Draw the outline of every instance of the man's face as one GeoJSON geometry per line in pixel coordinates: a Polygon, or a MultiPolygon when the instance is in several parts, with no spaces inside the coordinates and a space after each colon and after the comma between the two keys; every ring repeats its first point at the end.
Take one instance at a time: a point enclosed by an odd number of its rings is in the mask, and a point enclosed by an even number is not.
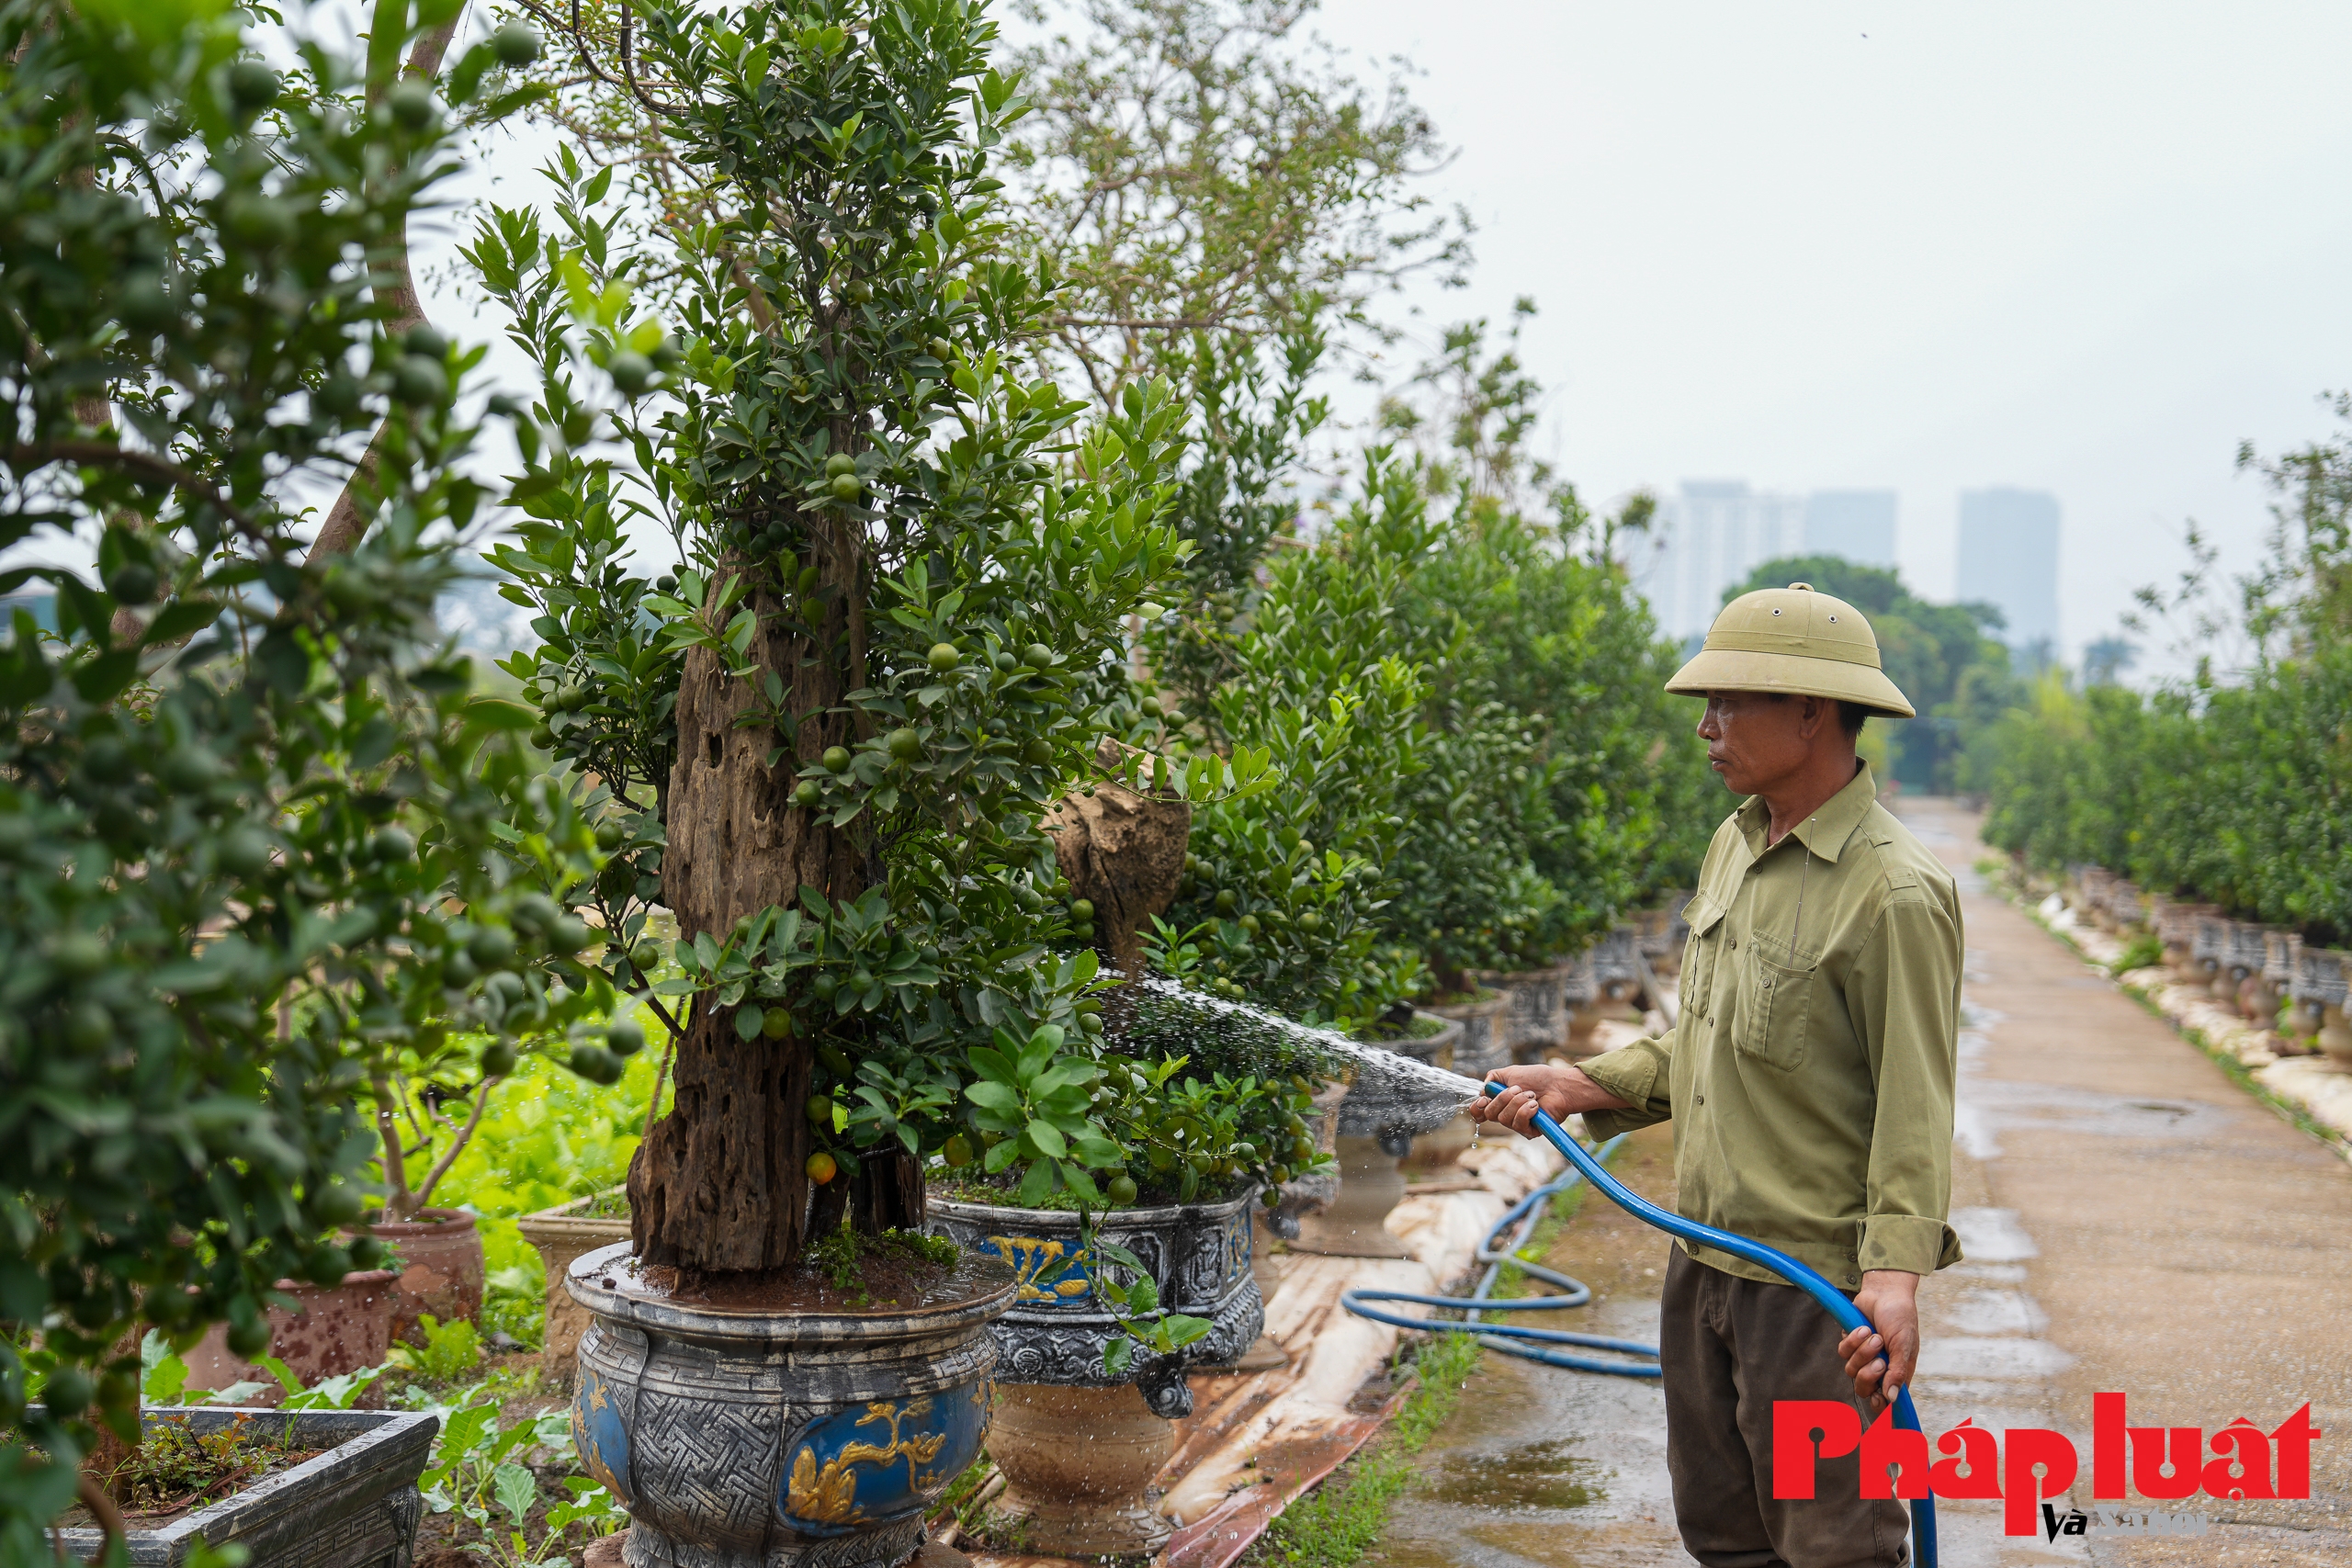
{"type": "Polygon", "coordinates": [[[1778,694],[1741,692],[1709,692],[1697,732],[1707,741],[1710,764],[1733,792],[1742,795],[1765,794],[1775,783],[1797,773],[1806,763],[1814,747],[1806,729],[1810,702],[1778,694]]]}

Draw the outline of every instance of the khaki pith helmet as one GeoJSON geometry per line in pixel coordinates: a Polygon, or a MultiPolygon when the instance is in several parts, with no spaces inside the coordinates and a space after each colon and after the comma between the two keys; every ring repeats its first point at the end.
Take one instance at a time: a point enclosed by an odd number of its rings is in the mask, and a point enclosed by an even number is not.
{"type": "Polygon", "coordinates": [[[1666,685],[1668,693],[1698,695],[1712,691],[1751,691],[1821,696],[1851,702],[1880,714],[1915,717],[1915,708],[1883,672],[1874,634],[1863,615],[1846,602],[1798,581],[1784,590],[1760,590],[1739,596],[1717,615],[1702,649],[1666,685]]]}

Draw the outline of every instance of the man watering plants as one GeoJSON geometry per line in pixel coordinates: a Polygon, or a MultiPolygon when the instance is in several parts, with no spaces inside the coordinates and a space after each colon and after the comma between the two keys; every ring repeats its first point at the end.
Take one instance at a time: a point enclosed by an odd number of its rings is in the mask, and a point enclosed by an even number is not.
{"type": "Polygon", "coordinates": [[[1868,715],[1913,716],[1913,707],[1883,671],[1873,630],[1850,604],[1799,583],[1736,599],[1666,689],[1706,699],[1699,727],[1713,766],[1745,800],[1716,831],[1686,917],[1690,929],[1672,1030],[1573,1066],[1521,1066],[1488,1075],[1511,1086],[1476,1112],[1532,1137],[1534,1111],[1581,1112],[1596,1138],[1673,1120],[1679,1212],[1685,1217],[1769,1244],[1811,1265],[1847,1292],[1879,1332],[1843,1336],[1819,1303],[1765,1269],[1711,1248],[1678,1241],[1663,1284],[1661,1338],[1670,1473],[1679,1531],[1688,1551],[1708,1568],[1841,1568],[1905,1562],[1905,1511],[1899,1502],[1860,1500],[1858,1458],[1822,1461],[1815,1500],[1775,1501],[1770,1480],[1773,1402],[1849,1398],[1867,1423],[1912,1375],[1920,1348],[1916,1294],[1920,1277],[1961,1259],[1948,1215],[1962,934],[1954,880],[1877,798],[1877,785],[1855,742],[1868,715]]]}

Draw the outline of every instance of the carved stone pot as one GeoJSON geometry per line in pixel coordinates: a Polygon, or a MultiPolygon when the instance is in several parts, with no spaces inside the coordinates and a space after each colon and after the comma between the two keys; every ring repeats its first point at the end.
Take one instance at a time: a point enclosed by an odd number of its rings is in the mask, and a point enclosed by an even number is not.
{"type": "Polygon", "coordinates": [[[680,1299],[658,1283],[667,1271],[639,1274],[626,1241],[581,1254],[566,1271],[565,1287],[594,1319],[580,1346],[571,1424],[583,1469],[613,1492],[632,1515],[624,1560],[632,1568],[897,1568],[922,1544],[925,1511],[981,1450],[999,1351],[988,1327],[1013,1301],[1013,1274],[996,1259],[968,1257],[919,1302],[827,1312],[773,1309],[774,1291],[752,1286],[737,1300],[680,1299]]]}
{"type": "Polygon", "coordinates": [[[2194,956],[2199,918],[2219,913],[2218,907],[2180,901],[2165,897],[2154,900],[2153,924],[2162,948],[2163,963],[2177,981],[2193,983],[2199,973],[2194,956]]]}
{"type": "MultiPolygon", "coordinates": [[[[128,1532],[129,1561],[143,1566],[184,1563],[199,1540],[214,1549],[236,1545],[248,1551],[247,1568],[409,1568],[424,1505],[416,1483],[426,1463],[439,1422],[424,1412],[322,1411],[278,1413],[225,1406],[142,1411],[141,1424],[151,1431],[168,1419],[200,1436],[222,1431],[243,1417],[273,1433],[289,1427],[294,1448],[320,1450],[312,1458],[153,1528],[131,1528],[128,1532]]],[[[61,1561],[97,1562],[104,1540],[98,1529],[60,1530],[61,1561]]]]}
{"type": "Polygon", "coordinates": [[[990,1439],[989,1451],[1007,1482],[996,1508],[1027,1520],[1025,1540],[1035,1550],[1059,1555],[1149,1552],[1164,1542],[1171,1527],[1149,1506],[1146,1488],[1173,1447],[1171,1421],[1193,1411],[1185,1371],[1193,1365],[1230,1365],[1250,1348],[1263,1327],[1263,1305],[1252,1270],[1250,1209],[1258,1198],[1254,1188],[1223,1202],[1107,1212],[1096,1217],[1099,1240],[1122,1247],[1147,1266],[1166,1309],[1213,1322],[1208,1336],[1166,1358],[1145,1358],[1124,1378],[1103,1371],[1103,1348],[1118,1332],[1113,1314],[1094,1290],[1100,1261],[1087,1253],[1075,1213],[930,1199],[930,1231],[1011,1266],[1017,1297],[993,1328],[1006,1390],[999,1418],[1012,1421],[1007,1438],[990,1439]]]}
{"type": "Polygon", "coordinates": [[[1589,999],[1572,1012],[1568,1052],[1573,1057],[1593,1055],[1592,1036],[1599,1024],[1605,1020],[1638,1021],[1642,1016],[1640,1000],[1643,986],[1637,933],[1630,927],[1619,927],[1605,934],[1587,954],[1592,987],[1589,999]]]}
{"type": "Polygon", "coordinates": [[[1103,1371],[1103,1348],[1118,1333],[1114,1314],[1093,1289],[1098,1262],[1083,1249],[1077,1213],[957,1201],[933,1196],[928,1202],[929,1229],[970,1251],[1002,1260],[1015,1274],[1018,1294],[990,1330],[1002,1353],[1003,1382],[1101,1388],[1134,1382],[1156,1414],[1170,1420],[1191,1414],[1192,1396],[1183,1378],[1188,1366],[1229,1363],[1253,1342],[1263,1326],[1263,1307],[1251,1270],[1250,1208],[1259,1191],[1254,1188],[1225,1201],[1106,1212],[1095,1216],[1099,1238],[1133,1253],[1150,1271],[1162,1305],[1170,1311],[1213,1321],[1210,1335],[1166,1359],[1139,1359],[1134,1373],[1117,1378],[1103,1371]]]}
{"type": "Polygon", "coordinates": [[[2246,990],[2249,982],[2259,984],[2265,958],[2265,926],[2253,922],[2233,919],[2227,921],[2226,944],[2217,967],[2213,988],[2215,1000],[2235,1010],[2244,1009],[2246,990]]]}
{"type": "Polygon", "coordinates": [[[567,1386],[572,1374],[578,1345],[589,1324],[589,1315],[563,1286],[569,1265],[583,1252],[630,1238],[632,1224],[627,1215],[594,1217],[581,1212],[623,1190],[617,1188],[524,1216],[517,1223],[522,1236],[539,1253],[545,1271],[546,1286],[542,1371],[556,1387],[567,1386]]]}
{"type": "Polygon", "coordinates": [[[2299,952],[2292,992],[2302,1011],[2316,1024],[2316,1043],[2334,1064],[2352,1071],[2352,1024],[2348,1024],[2346,1010],[2348,996],[2352,996],[2352,952],[2304,946],[2299,952]]]}

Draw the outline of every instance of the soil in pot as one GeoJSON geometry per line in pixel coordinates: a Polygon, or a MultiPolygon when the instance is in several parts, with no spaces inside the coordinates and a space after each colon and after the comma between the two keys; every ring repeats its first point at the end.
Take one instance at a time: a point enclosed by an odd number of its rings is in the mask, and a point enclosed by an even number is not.
{"type": "Polygon", "coordinates": [[[399,1342],[422,1346],[424,1342],[419,1318],[429,1313],[440,1323],[479,1320],[486,1281],[485,1258],[474,1214],[463,1210],[426,1208],[407,1220],[387,1220],[373,1214],[361,1228],[394,1250],[400,1278],[393,1307],[392,1336],[399,1342]]]}
{"type": "MultiPolygon", "coordinates": [[[[321,1450],[303,1445],[290,1434],[287,1421],[239,1411],[228,1426],[211,1430],[198,1429],[186,1416],[163,1416],[146,1424],[141,1444],[99,1480],[131,1529],[155,1529],[312,1457],[321,1450]]],[[[96,1522],[79,1506],[58,1522],[66,1529],[95,1528],[96,1522]]]]}

